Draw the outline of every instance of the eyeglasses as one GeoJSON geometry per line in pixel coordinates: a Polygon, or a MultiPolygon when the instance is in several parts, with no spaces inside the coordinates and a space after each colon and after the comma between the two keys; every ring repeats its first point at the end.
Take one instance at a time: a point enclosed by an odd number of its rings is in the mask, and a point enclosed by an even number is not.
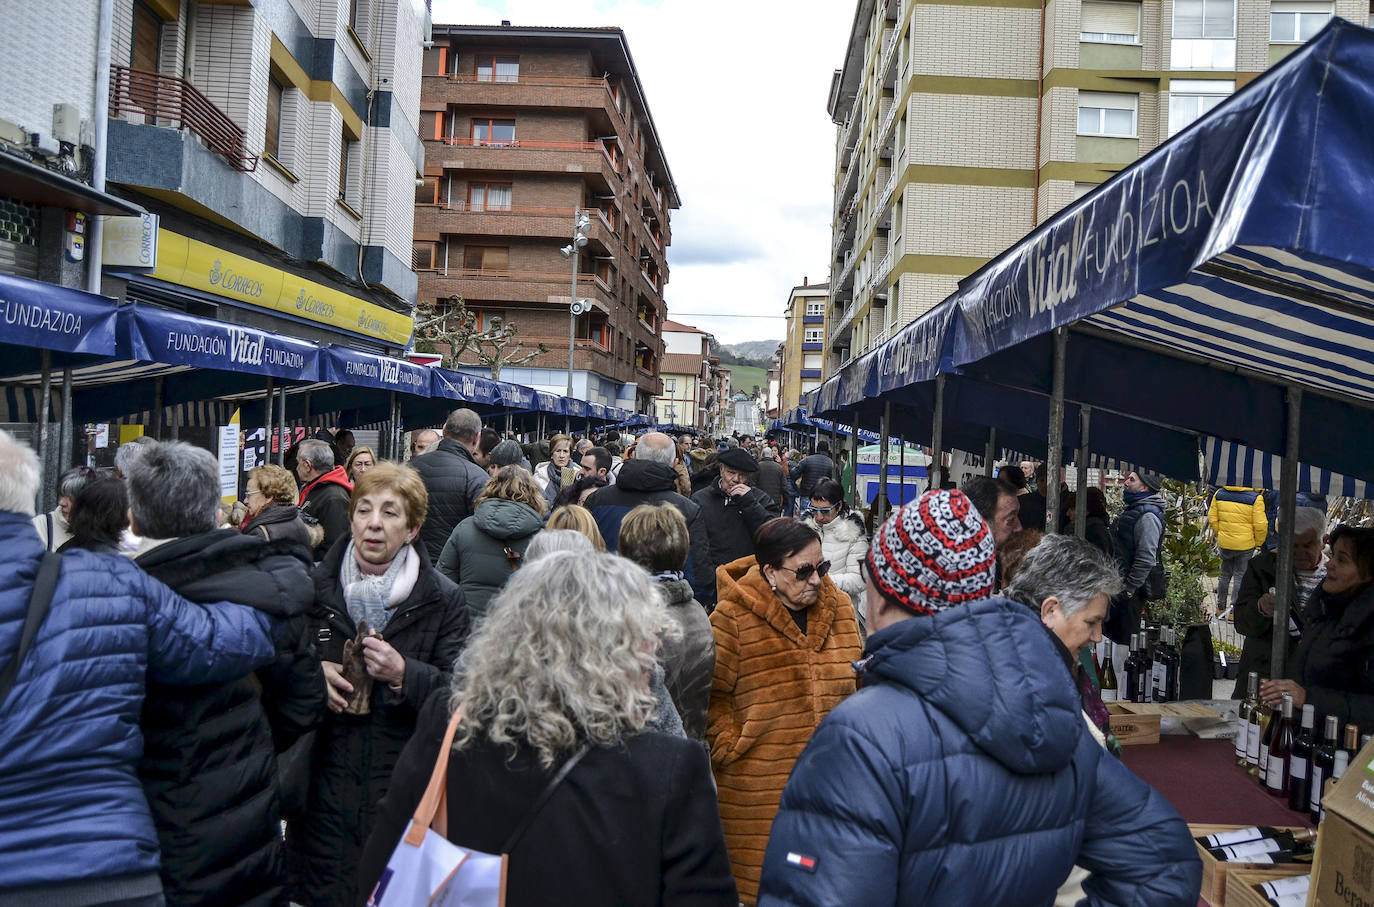
{"type": "Polygon", "coordinates": [[[822,579],[826,576],[831,567],[831,562],[828,560],[823,560],[817,564],[804,564],[795,568],[791,568],[780,565],[780,569],[788,570],[789,572],[793,572],[798,581],[803,582],[809,580],[813,573],[822,579]]]}
{"type": "Polygon", "coordinates": [[[836,504],[828,507],[822,507],[812,506],[812,511],[821,514],[831,514],[836,508],[836,504]]]}
{"type": "Polygon", "coordinates": [[[245,488],[245,492],[244,495],[245,499],[254,495],[259,494],[263,494],[259,489],[249,488],[245,488]]]}

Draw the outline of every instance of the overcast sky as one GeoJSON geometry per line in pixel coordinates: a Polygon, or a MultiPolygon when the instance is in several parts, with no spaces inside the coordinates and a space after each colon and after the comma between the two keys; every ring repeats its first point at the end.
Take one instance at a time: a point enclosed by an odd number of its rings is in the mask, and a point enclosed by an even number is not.
{"type": "Polygon", "coordinates": [[[623,28],[683,205],[672,214],[672,244],[668,251],[670,279],[665,291],[670,317],[712,332],[722,343],[783,339],[782,313],[790,288],[808,277],[813,284],[827,278],[833,192],[832,182],[835,129],[825,110],[833,70],[841,65],[855,8],[854,0],[587,0],[433,0],[433,22],[444,24],[497,24],[504,18],[519,26],[618,26],[623,28]]]}

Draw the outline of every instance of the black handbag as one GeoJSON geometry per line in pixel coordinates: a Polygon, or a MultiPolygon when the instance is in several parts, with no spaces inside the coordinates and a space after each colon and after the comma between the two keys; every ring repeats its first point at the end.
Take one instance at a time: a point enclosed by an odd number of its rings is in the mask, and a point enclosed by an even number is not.
{"type": "Polygon", "coordinates": [[[1167,574],[1161,562],[1157,561],[1150,571],[1143,586],[1144,597],[1148,601],[1161,601],[1166,598],[1168,581],[1167,574]]]}
{"type": "Polygon", "coordinates": [[[60,570],[61,555],[51,552],[45,552],[41,560],[30,598],[16,653],[0,674],[0,707],[4,704],[13,686],[20,668],[50,607],[60,570]]]}

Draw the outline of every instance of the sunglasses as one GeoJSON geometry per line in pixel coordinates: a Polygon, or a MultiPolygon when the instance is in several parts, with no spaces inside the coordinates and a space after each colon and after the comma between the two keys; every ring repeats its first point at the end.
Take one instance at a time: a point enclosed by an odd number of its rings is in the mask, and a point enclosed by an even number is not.
{"type": "Polygon", "coordinates": [[[817,564],[804,564],[795,568],[791,568],[780,565],[780,569],[783,569],[793,573],[798,581],[805,582],[814,574],[823,579],[831,568],[831,562],[828,560],[823,560],[817,564]]]}
{"type": "Polygon", "coordinates": [[[832,512],[837,508],[833,505],[829,507],[812,507],[813,512],[823,514],[828,514],[832,512]]]}

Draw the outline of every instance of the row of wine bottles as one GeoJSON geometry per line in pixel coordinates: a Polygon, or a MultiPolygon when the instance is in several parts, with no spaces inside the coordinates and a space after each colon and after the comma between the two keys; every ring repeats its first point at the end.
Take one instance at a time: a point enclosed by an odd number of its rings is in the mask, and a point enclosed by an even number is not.
{"type": "Polygon", "coordinates": [[[1257,826],[1202,836],[1196,839],[1216,860],[1226,862],[1243,862],[1257,864],[1274,864],[1298,862],[1310,862],[1316,835],[1315,829],[1298,829],[1292,830],[1278,829],[1266,826],[1257,826]]]}
{"type": "Polygon", "coordinates": [[[1320,740],[1315,735],[1315,707],[1310,704],[1303,705],[1299,725],[1295,727],[1291,694],[1284,693],[1280,709],[1271,708],[1260,700],[1258,694],[1260,679],[1257,672],[1250,672],[1247,681],[1247,698],[1240,704],[1239,725],[1235,748],[1237,764],[1244,767],[1273,795],[1286,798],[1290,809],[1309,812],[1315,822],[1323,816],[1321,799],[1326,780],[1340,777],[1370,736],[1361,737],[1357,725],[1345,724],[1343,740],[1339,742],[1340,722],[1336,716],[1326,716],[1320,740]]]}
{"type": "Polygon", "coordinates": [[[1130,653],[1123,666],[1125,686],[1120,685],[1113,661],[1114,645],[1108,641],[1105,656],[1098,668],[1098,684],[1103,701],[1157,702],[1178,701],[1179,695],[1181,656],[1176,646],[1176,634],[1171,628],[1162,628],[1158,642],[1151,648],[1147,631],[1143,630],[1131,636],[1130,653]]]}

